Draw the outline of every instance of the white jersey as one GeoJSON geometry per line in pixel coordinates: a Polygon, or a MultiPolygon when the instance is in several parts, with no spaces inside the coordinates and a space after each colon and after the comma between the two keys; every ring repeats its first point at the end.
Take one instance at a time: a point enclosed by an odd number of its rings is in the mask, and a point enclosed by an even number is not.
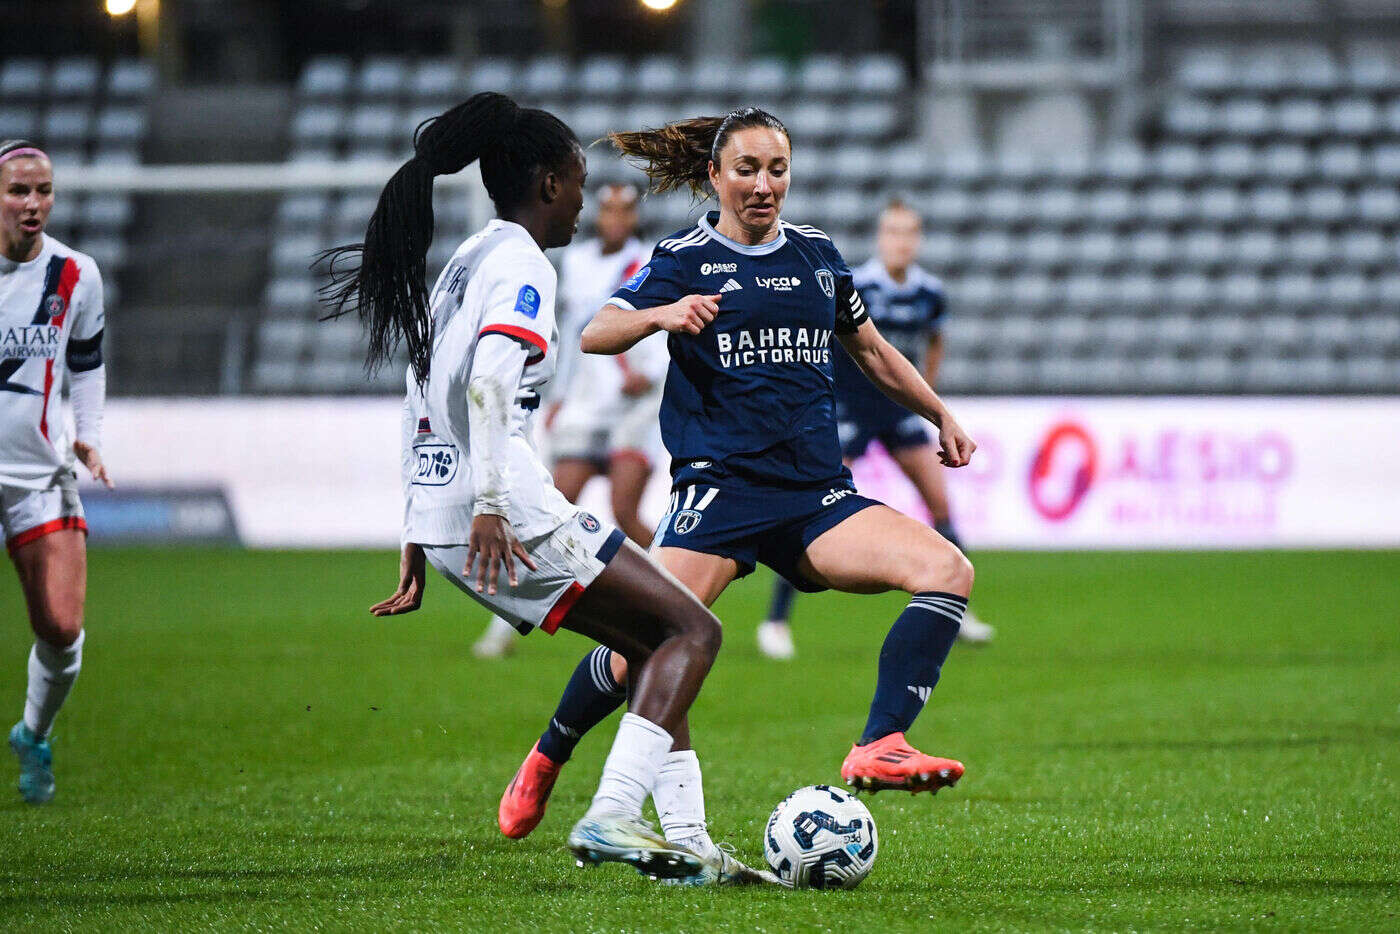
{"type": "Polygon", "coordinates": [[[529,233],[522,226],[497,218],[460,246],[439,277],[430,297],[434,339],[429,378],[421,390],[409,369],[402,430],[404,487],[406,500],[404,541],[425,545],[465,544],[469,539],[477,488],[472,475],[468,388],[478,353],[490,355],[502,335],[524,345],[530,353],[510,408],[506,450],[490,454],[506,459],[507,517],[516,536],[524,542],[548,533],[574,517],[578,510],[557,491],[534,446],[532,424],[541,386],[549,380],[557,366],[558,334],[555,319],[556,273],[529,233]]]}
{"type": "Polygon", "coordinates": [[[587,399],[600,411],[621,398],[622,381],[629,370],[635,370],[657,385],[663,383],[670,362],[665,333],[658,333],[641,340],[624,354],[610,355],[582,354],[579,348],[582,331],[600,308],[609,301],[616,290],[647,263],[651,251],[639,239],[631,238],[615,253],[603,254],[601,240],[591,239],[565,249],[560,264],[560,316],[563,365],[552,394],[556,397],[586,393],[587,399]]]}
{"type": "Polygon", "coordinates": [[[29,262],[16,263],[0,255],[0,390],[4,391],[0,415],[0,485],[39,490],[50,487],[59,473],[72,468],[73,454],[64,427],[60,390],[67,372],[85,372],[101,365],[101,343],[104,321],[102,280],[93,259],[44,234],[39,255],[29,262]]]}

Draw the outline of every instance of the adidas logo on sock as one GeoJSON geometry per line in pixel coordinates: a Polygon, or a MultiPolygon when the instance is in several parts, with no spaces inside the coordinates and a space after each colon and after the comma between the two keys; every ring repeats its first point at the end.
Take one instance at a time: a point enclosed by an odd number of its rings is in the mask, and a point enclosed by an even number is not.
{"type": "Polygon", "coordinates": [[[932,688],[910,685],[906,688],[918,697],[922,702],[926,703],[931,694],[932,688]]]}
{"type": "Polygon", "coordinates": [[[720,294],[743,289],[742,287],[735,279],[731,278],[718,290],[720,294]]]}

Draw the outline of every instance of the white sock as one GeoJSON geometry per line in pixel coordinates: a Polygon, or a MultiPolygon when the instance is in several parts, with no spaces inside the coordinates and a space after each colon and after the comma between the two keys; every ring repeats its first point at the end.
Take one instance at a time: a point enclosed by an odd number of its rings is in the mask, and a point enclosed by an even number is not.
{"type": "Polygon", "coordinates": [[[519,635],[519,631],[512,625],[501,617],[493,615],[488,626],[487,631],[485,635],[495,639],[505,639],[519,635]]]}
{"type": "Polygon", "coordinates": [[[612,747],[605,764],[600,784],[587,813],[587,817],[610,816],[640,818],[643,805],[655,786],[658,774],[673,743],[671,735],[654,723],[628,712],[623,715],[612,747]]]}
{"type": "Polygon", "coordinates": [[[701,768],[694,750],[670,751],[658,774],[653,799],[667,840],[685,846],[704,858],[714,846],[707,832],[701,768]]]}
{"type": "Polygon", "coordinates": [[[28,663],[28,686],[24,717],[24,724],[40,739],[46,738],[59,711],[80,671],[85,633],[85,629],[71,646],[61,648],[36,638],[28,663]]]}

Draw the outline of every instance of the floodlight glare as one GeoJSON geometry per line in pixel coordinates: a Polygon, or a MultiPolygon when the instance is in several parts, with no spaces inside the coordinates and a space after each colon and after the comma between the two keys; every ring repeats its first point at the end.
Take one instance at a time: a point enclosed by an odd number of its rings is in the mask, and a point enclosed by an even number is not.
{"type": "Polygon", "coordinates": [[[106,10],[108,14],[114,17],[123,16],[131,12],[136,7],[136,0],[106,0],[106,10]]]}
{"type": "Polygon", "coordinates": [[[675,6],[677,0],[641,0],[644,6],[657,11],[665,11],[669,10],[675,6]]]}

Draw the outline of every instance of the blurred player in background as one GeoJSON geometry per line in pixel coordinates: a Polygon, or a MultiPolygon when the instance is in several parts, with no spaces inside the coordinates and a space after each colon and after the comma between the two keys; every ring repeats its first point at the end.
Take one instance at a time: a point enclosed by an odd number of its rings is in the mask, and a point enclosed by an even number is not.
{"type": "MultiPolygon", "coordinates": [[[[646,266],[601,307],[581,337],[585,352],[623,353],[648,336],[666,330],[671,361],[660,419],[672,470],[671,506],[658,531],[657,560],[708,606],[761,561],[805,590],[865,593],[902,589],[912,597],[885,636],[867,722],[840,767],[843,779],[861,788],[931,791],[957,783],[965,770],[959,761],[923,754],[904,739],[934,689],[962,619],[974,571],[960,551],[927,526],[858,493],[842,460],[833,392],[832,344],[840,341],[868,379],[938,426],[942,457],[950,467],[968,463],[976,446],[913,365],[882,337],[868,315],[841,254],[824,231],[779,219],[791,178],[791,138],[781,122],[766,111],[749,107],[723,116],[698,118],[640,132],[610,134],[619,151],[644,163],[654,190],[712,188],[720,204],[692,226],[660,241],[646,266]]],[[[499,823],[506,836],[524,836],[538,823],[557,775],[580,738],[621,703],[613,659],[597,649],[579,663],[544,734],[530,752],[500,802],[499,823]]],[[[654,801],[667,837],[701,853],[716,849],[707,831],[698,760],[685,721],[661,778],[679,790],[663,797],[660,784],[654,801]]]]}
{"type": "Polygon", "coordinates": [[[102,354],[104,320],[102,280],[93,260],[43,233],[54,202],[53,168],[48,157],[30,142],[19,140],[0,144],[0,382],[0,515],[7,547],[18,573],[35,639],[28,661],[28,685],[23,717],[9,732],[9,743],[20,764],[19,791],[33,805],[50,801],[55,791],[49,731],[82,666],[86,586],[86,524],[73,469],[75,456],[97,481],[113,486],[99,452],[106,377],[102,354]],[[69,444],[59,395],[66,373],[69,379],[76,438],[69,444]]]}
{"type": "MultiPolygon", "coordinates": [[[[579,335],[598,308],[646,263],[650,250],[637,238],[639,193],[633,185],[604,185],[598,194],[597,236],[565,249],[560,264],[560,303],[561,371],[553,382],[551,395],[556,399],[547,422],[555,485],[570,502],[576,502],[588,480],[601,473],[609,479],[613,517],[626,535],[644,549],[650,546],[651,530],[639,517],[639,505],[653,469],[652,457],[662,449],[658,424],[662,387],[669,362],[664,333],[640,342],[628,352],[612,357],[580,354],[579,335]]],[[[472,650],[477,657],[498,658],[512,651],[519,634],[505,621],[495,616],[472,650]]]]}
{"type": "Polygon", "coordinates": [[[422,604],[428,563],[466,594],[528,632],[537,627],[552,635],[561,625],[621,653],[635,673],[629,702],[591,806],[569,835],[568,845],[580,861],[628,863],[653,876],[691,877],[707,870],[716,881],[757,882],[765,877],[722,853],[699,854],[661,838],[640,815],[720,645],[720,624],[710,612],[617,530],[571,505],[555,488],[534,446],[533,417],[559,356],[554,311],[557,275],[541,250],[570,243],[583,205],[585,159],[573,131],[547,111],[520,108],[503,94],[482,93],[419,126],[414,139],[415,155],[386,183],[361,244],[330,250],[332,318],[356,310],[369,329],[369,366],[382,365],[402,343],[409,359],[402,429],[403,482],[406,501],[399,585],[394,595],[370,608],[377,617],[412,612],[422,604]],[[432,238],[434,177],[455,173],[479,159],[482,180],[499,216],[458,248],[429,294],[424,280],[425,257],[432,238]],[[340,259],[352,261],[353,269],[336,270],[340,259]]]}
{"type": "MultiPolygon", "coordinates": [[[[930,386],[935,388],[943,349],[941,326],[946,304],[941,280],[915,263],[921,244],[921,219],[915,211],[897,199],[886,206],[879,217],[875,257],[853,270],[854,283],[883,336],[919,369],[930,386]]],[[[878,440],[918,491],[934,521],[934,528],[953,545],[962,548],[951,518],[943,468],[923,419],[895,402],[873,385],[845,352],[834,354],[838,424],[845,462],[849,465],[865,454],[872,440],[878,440]]],[[[791,659],[795,653],[789,618],[796,590],[787,580],[777,577],[768,617],[756,630],[759,649],[770,658],[791,659]]],[[[986,643],[994,636],[994,629],[967,611],[957,637],[965,642],[986,643]]]]}

